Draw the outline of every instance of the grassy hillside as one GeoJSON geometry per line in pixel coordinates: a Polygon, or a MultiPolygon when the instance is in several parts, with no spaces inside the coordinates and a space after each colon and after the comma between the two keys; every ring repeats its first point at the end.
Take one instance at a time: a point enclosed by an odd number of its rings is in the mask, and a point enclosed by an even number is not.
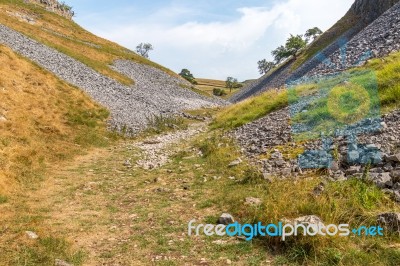
{"type": "Polygon", "coordinates": [[[227,94],[221,97],[224,99],[227,99],[231,97],[231,96],[236,93],[241,89],[232,89],[232,91],[231,92],[229,88],[226,88],[226,86],[225,81],[220,80],[206,79],[196,78],[197,85],[196,86],[197,89],[204,92],[208,95],[211,96],[213,95],[213,91],[215,88],[225,90],[223,91],[227,94]]]}
{"type": "MultiPolygon", "coordinates": [[[[338,82],[334,79],[329,79],[320,82],[298,86],[291,91],[270,91],[228,107],[217,113],[211,126],[214,130],[207,139],[199,142],[210,165],[207,169],[221,169],[219,175],[226,176],[233,175],[242,181],[235,185],[222,180],[217,186],[219,192],[211,192],[214,197],[209,200],[218,205],[230,205],[229,210],[240,217],[242,222],[255,223],[259,221],[281,221],[283,217],[290,219],[304,215],[316,215],[329,223],[348,223],[352,226],[376,224],[376,215],[386,211],[399,212],[399,205],[394,202],[382,191],[367,181],[352,179],[342,182],[328,182],[322,196],[312,196],[313,189],[324,180],[324,171],[309,172],[305,179],[283,179],[277,178],[268,183],[263,178],[262,174],[254,170],[245,169],[248,164],[242,164],[232,173],[226,173],[226,164],[237,156],[232,148],[233,144],[226,144],[221,132],[227,129],[232,129],[257,119],[271,112],[287,106],[292,93],[309,95],[331,82],[338,82]],[[250,207],[243,203],[245,198],[250,196],[261,199],[261,205],[250,207]],[[228,158],[225,162],[221,162],[221,158],[228,158]]],[[[253,242],[255,248],[261,246],[277,254],[272,265],[398,265],[400,258],[399,246],[400,242],[398,234],[385,233],[385,237],[375,238],[362,237],[358,238],[322,238],[298,237],[288,242],[284,243],[271,238],[261,238],[253,242]]],[[[378,92],[382,112],[386,113],[400,108],[400,53],[395,53],[385,58],[370,60],[365,67],[351,70],[344,74],[351,80],[356,80],[366,88],[370,86],[364,70],[372,70],[378,81],[378,92]]],[[[318,105],[313,109],[299,115],[308,116],[308,121],[329,123],[331,118],[327,114],[326,109],[318,105]]],[[[266,154],[273,153],[277,149],[286,156],[295,157],[304,151],[290,144],[268,148],[266,154]]],[[[258,159],[264,159],[261,155],[258,159]]]]}
{"type": "Polygon", "coordinates": [[[159,68],[174,76],[178,76],[173,72],[130,51],[114,43],[96,36],[84,29],[74,22],[51,12],[47,11],[43,8],[33,4],[27,4],[20,0],[0,0],[0,23],[20,32],[40,42],[56,49],[87,65],[97,71],[105,75],[115,79],[124,84],[131,84],[134,82],[125,76],[109,68],[115,59],[130,59],[137,62],[159,68]],[[21,17],[25,16],[31,18],[34,24],[30,23],[21,17]]]}
{"type": "Polygon", "coordinates": [[[208,86],[218,88],[225,88],[225,81],[220,80],[206,79],[196,78],[196,82],[201,86],[208,86]]]}
{"type": "Polygon", "coordinates": [[[320,36],[313,42],[304,49],[298,56],[293,64],[292,68],[296,69],[308,60],[310,59],[323,49],[339,38],[344,33],[349,30],[356,25],[359,19],[351,10],[329,29],[320,36]]]}
{"type": "MultiPolygon", "coordinates": [[[[286,90],[270,90],[258,96],[252,97],[246,100],[227,107],[218,113],[213,124],[213,128],[226,128],[231,129],[248,123],[264,116],[271,112],[279,109],[288,105],[288,96],[286,90]]],[[[356,68],[359,70],[368,69],[373,70],[376,75],[378,82],[378,90],[382,112],[386,113],[392,110],[400,108],[400,53],[394,53],[385,58],[371,60],[362,68],[356,68]]],[[[311,84],[309,87],[315,88],[324,86],[330,80],[325,80],[317,84],[311,84]]],[[[350,74],[355,70],[349,70],[348,73],[353,79],[362,78],[356,75],[350,74]]],[[[307,84],[304,85],[294,89],[298,91],[304,90],[307,84]]],[[[316,111],[312,114],[316,116],[322,116],[323,109],[321,112],[316,111]]]]}
{"type": "Polygon", "coordinates": [[[16,183],[33,185],[41,178],[48,164],[52,164],[70,158],[76,154],[84,152],[86,148],[93,146],[104,146],[109,142],[105,127],[105,120],[108,116],[108,111],[100,107],[92,101],[80,90],[61,81],[32,63],[16,55],[8,48],[0,45],[0,116],[3,118],[0,122],[0,193],[9,192],[16,183]]]}
{"type": "Polygon", "coordinates": [[[266,78],[272,75],[281,69],[285,67],[290,68],[291,73],[294,71],[314,56],[319,52],[328,46],[353,27],[357,24],[359,18],[358,18],[351,9],[349,12],[330,28],[297,54],[295,58],[292,56],[269,71],[263,78],[266,78]]]}

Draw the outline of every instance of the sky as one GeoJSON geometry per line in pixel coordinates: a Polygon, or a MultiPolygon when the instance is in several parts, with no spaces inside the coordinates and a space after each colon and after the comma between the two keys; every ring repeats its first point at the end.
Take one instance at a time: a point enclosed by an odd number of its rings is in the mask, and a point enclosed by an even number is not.
{"type": "Polygon", "coordinates": [[[132,50],[140,43],[151,43],[155,49],[150,52],[150,59],[178,73],[184,68],[189,69],[195,77],[225,80],[229,75],[242,81],[259,77],[257,66],[257,60],[265,59],[272,61],[271,51],[280,45],[292,34],[304,34],[307,29],[317,26],[324,31],[328,29],[347,12],[354,0],[249,0],[245,1],[231,0],[121,0],[117,1],[101,0],[66,0],[65,2],[73,7],[76,14],[75,21],[86,29],[97,35],[118,43],[132,50]]]}

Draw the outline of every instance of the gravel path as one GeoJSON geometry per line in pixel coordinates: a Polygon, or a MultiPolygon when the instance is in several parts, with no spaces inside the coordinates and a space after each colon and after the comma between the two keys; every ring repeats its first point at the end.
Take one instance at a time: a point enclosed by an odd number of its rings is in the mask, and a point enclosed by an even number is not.
{"type": "Polygon", "coordinates": [[[109,124],[110,129],[119,131],[126,129],[133,134],[143,130],[146,126],[148,117],[153,115],[168,114],[175,114],[179,111],[217,106],[224,103],[219,100],[204,97],[181,87],[186,84],[183,80],[170,76],[155,68],[126,61],[116,61],[114,68],[119,71],[126,74],[134,79],[136,84],[131,87],[127,87],[112,79],[102,75],[80,62],[56,50],[39,43],[5,26],[0,24],[0,43],[10,47],[14,51],[28,58],[62,79],[78,87],[87,93],[96,101],[109,109],[111,113],[109,124]]]}
{"type": "MultiPolygon", "coordinates": [[[[137,161],[137,165],[147,170],[160,167],[164,165],[169,162],[170,158],[174,153],[174,149],[177,145],[183,141],[191,138],[206,130],[206,123],[198,123],[196,124],[192,124],[189,128],[185,130],[181,130],[154,137],[151,137],[141,142],[135,144],[134,147],[139,148],[143,153],[140,160],[137,161]]],[[[126,162],[128,165],[130,163],[126,162]]]]}

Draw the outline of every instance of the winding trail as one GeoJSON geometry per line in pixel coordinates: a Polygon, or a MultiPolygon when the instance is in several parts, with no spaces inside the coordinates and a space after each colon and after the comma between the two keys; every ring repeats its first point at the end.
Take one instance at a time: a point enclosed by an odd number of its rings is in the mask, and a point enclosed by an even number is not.
{"type": "MultiPolygon", "coordinates": [[[[97,149],[51,169],[47,175],[47,179],[26,193],[14,195],[9,203],[0,205],[0,210],[4,214],[0,219],[0,246],[7,247],[4,252],[14,252],[19,249],[15,243],[26,243],[27,237],[24,232],[28,230],[33,231],[39,236],[38,240],[28,240],[31,242],[50,237],[65,240],[77,251],[82,250],[87,255],[83,265],[150,265],[159,262],[182,265],[221,265],[220,262],[209,263],[210,246],[236,243],[236,239],[213,243],[211,239],[187,237],[187,222],[194,218],[201,219],[218,211],[212,209],[197,208],[199,198],[207,198],[208,191],[191,188],[195,186],[196,180],[190,164],[179,164],[169,163],[171,157],[177,152],[193,149],[189,144],[191,140],[203,131],[206,125],[202,122],[191,126],[186,130],[177,131],[140,140],[127,140],[107,149],[97,149]],[[142,166],[145,161],[156,161],[160,164],[150,170],[145,170],[142,166]],[[128,157],[133,167],[126,164],[128,157]]],[[[56,257],[52,259],[68,259],[56,257]]]]}

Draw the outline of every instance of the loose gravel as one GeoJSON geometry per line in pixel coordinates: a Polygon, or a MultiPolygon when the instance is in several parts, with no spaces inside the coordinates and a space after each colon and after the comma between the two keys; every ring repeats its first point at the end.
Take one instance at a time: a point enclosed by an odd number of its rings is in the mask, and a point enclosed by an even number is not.
{"type": "Polygon", "coordinates": [[[225,103],[222,100],[207,98],[185,88],[189,84],[178,78],[170,76],[160,70],[128,61],[117,61],[113,67],[122,73],[127,75],[135,80],[135,86],[127,87],[112,79],[100,74],[84,64],[56,50],[29,38],[20,33],[0,24],[0,43],[10,47],[14,51],[26,57],[67,82],[78,87],[87,93],[96,101],[110,110],[111,114],[109,122],[109,127],[114,130],[127,132],[132,135],[145,129],[149,117],[157,115],[176,114],[185,110],[207,107],[214,107],[225,103]]]}

